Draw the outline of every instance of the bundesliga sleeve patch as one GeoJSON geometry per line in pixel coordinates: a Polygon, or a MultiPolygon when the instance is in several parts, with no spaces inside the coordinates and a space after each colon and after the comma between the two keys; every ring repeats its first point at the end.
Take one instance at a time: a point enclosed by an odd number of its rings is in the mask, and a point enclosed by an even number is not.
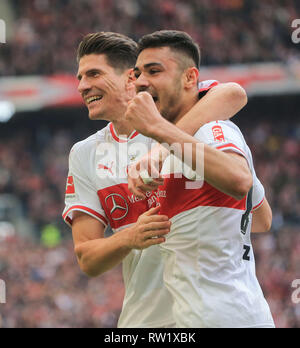
{"type": "Polygon", "coordinates": [[[75,195],[75,188],[74,183],[73,176],[69,176],[67,180],[66,193],[64,194],[69,195],[75,195]]]}
{"type": "Polygon", "coordinates": [[[221,126],[219,125],[217,125],[213,127],[212,130],[214,138],[215,141],[220,142],[225,142],[225,139],[223,131],[221,126]]]}

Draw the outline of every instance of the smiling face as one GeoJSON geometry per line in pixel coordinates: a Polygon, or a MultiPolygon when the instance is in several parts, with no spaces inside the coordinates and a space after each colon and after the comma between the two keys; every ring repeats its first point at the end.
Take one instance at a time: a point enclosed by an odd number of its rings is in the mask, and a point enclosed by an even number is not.
{"type": "Polygon", "coordinates": [[[106,56],[103,54],[90,54],[82,57],[79,62],[79,67],[77,76],[79,81],[78,90],[82,96],[89,111],[89,118],[92,120],[102,120],[113,121],[117,115],[122,115],[123,110],[125,107],[122,97],[124,95],[125,91],[126,82],[128,78],[128,71],[126,70],[122,72],[115,69],[108,64],[106,56]]]}
{"type": "Polygon", "coordinates": [[[176,53],[168,47],[162,47],[158,48],[148,48],[142,51],[138,57],[135,69],[135,75],[137,79],[135,83],[136,85],[137,92],[148,91],[152,96],[161,115],[170,121],[173,121],[180,112],[184,99],[184,70],[176,53]]]}

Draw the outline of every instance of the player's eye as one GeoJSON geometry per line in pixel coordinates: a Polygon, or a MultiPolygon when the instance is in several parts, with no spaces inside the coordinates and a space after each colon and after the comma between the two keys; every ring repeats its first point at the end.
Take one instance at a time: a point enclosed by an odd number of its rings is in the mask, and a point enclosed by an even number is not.
{"type": "Polygon", "coordinates": [[[151,69],[150,71],[149,69],[149,74],[152,75],[153,75],[160,72],[159,70],[155,69],[151,69]]]}
{"type": "Polygon", "coordinates": [[[99,71],[91,71],[86,75],[89,77],[96,78],[100,76],[100,75],[99,71]]]}

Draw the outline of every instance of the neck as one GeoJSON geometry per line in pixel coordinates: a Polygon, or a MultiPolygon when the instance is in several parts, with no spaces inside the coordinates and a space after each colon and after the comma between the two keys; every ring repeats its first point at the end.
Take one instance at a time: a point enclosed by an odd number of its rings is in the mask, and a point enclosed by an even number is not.
{"type": "Polygon", "coordinates": [[[199,99],[198,94],[199,96],[198,90],[194,92],[196,93],[191,93],[184,96],[183,101],[185,102],[183,102],[177,115],[172,122],[172,123],[176,124],[183,116],[187,114],[190,109],[199,101],[199,99]]]}
{"type": "Polygon", "coordinates": [[[124,136],[122,135],[129,137],[132,133],[134,130],[134,129],[130,124],[130,123],[125,120],[119,119],[121,120],[116,120],[112,121],[114,128],[118,136],[124,136]]]}

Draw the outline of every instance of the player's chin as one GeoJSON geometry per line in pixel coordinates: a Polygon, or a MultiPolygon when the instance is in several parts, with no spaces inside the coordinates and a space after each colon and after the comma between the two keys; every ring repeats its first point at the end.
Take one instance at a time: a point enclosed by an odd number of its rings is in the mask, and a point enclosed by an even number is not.
{"type": "Polygon", "coordinates": [[[104,119],[103,114],[100,110],[92,109],[94,110],[89,109],[89,119],[92,120],[102,120],[104,119]]]}

